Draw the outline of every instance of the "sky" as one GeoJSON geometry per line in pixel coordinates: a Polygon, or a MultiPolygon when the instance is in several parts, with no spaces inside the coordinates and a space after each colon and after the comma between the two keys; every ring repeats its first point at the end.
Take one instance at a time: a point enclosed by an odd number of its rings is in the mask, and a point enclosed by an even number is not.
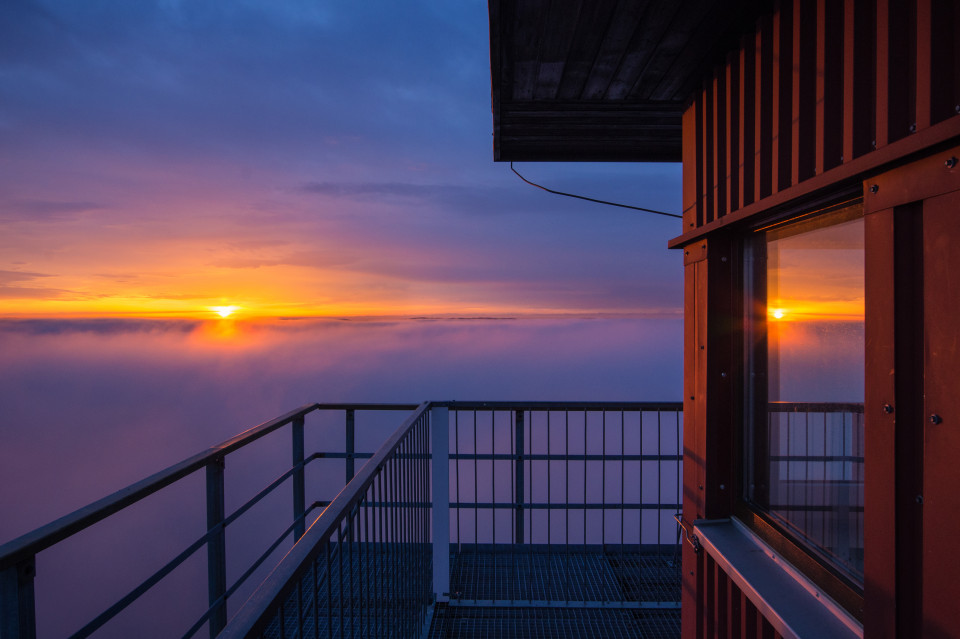
{"type": "MultiPolygon", "coordinates": [[[[629,313],[679,316],[681,305],[680,254],[666,249],[666,241],[680,232],[679,220],[556,197],[523,184],[504,164],[493,162],[488,29],[486,2],[279,2],[7,0],[0,10],[0,318],[134,317],[207,319],[215,306],[236,306],[236,317],[281,317],[629,313]]],[[[525,176],[552,188],[667,211],[680,209],[680,164],[541,164],[518,164],[525,176]]]]}

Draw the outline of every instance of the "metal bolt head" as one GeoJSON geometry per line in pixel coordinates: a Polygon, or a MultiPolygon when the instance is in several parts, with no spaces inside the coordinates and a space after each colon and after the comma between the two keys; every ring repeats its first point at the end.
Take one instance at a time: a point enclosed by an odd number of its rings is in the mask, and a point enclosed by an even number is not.
{"type": "Polygon", "coordinates": [[[931,414],[929,418],[930,423],[936,425],[937,425],[941,424],[943,420],[942,419],[938,414],[931,414]]]}
{"type": "Polygon", "coordinates": [[[912,123],[909,128],[909,131],[912,133],[916,132],[917,128],[917,127],[916,123],[912,123]]]}
{"type": "Polygon", "coordinates": [[[883,409],[884,413],[888,414],[892,414],[894,411],[893,407],[889,404],[884,404],[883,409]]]}
{"type": "Polygon", "coordinates": [[[921,495],[917,495],[915,499],[916,503],[920,505],[922,505],[924,502],[923,496],[921,495]]]}
{"type": "Polygon", "coordinates": [[[953,169],[957,164],[958,160],[957,158],[953,156],[946,160],[944,164],[945,164],[946,168],[951,169],[953,169]]]}
{"type": "Polygon", "coordinates": [[[870,193],[875,194],[879,191],[879,185],[875,184],[872,184],[869,188],[870,193]]]}

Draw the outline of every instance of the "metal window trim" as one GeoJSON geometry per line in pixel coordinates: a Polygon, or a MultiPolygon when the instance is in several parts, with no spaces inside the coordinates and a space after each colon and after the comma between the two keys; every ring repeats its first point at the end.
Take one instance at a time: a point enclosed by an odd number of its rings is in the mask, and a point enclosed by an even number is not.
{"type": "Polygon", "coordinates": [[[694,522],[694,532],[704,550],[740,589],[763,616],[784,639],[863,639],[863,625],[778,553],[737,519],[694,522]]]}

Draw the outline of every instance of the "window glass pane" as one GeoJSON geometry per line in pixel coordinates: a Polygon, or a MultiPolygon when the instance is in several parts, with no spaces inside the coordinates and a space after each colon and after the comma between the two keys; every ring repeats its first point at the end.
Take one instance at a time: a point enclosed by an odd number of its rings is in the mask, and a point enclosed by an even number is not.
{"type": "Polygon", "coordinates": [[[862,212],[859,205],[757,233],[748,261],[748,419],[746,497],[795,538],[855,582],[862,584],[863,558],[863,408],[864,386],[864,253],[862,212]]]}

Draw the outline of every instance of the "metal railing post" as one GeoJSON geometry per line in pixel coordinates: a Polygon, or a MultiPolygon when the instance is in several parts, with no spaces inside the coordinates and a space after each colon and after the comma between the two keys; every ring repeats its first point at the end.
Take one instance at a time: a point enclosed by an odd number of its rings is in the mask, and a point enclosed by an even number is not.
{"type": "Polygon", "coordinates": [[[445,407],[433,407],[430,416],[432,460],[432,517],[433,539],[433,591],[437,602],[449,602],[450,580],[450,512],[449,489],[449,409],[445,407]]]}
{"type": "Polygon", "coordinates": [[[32,556],[0,572],[0,639],[35,639],[36,635],[35,602],[34,595],[35,557],[32,556]]]}
{"type": "Polygon", "coordinates": [[[355,475],[355,409],[346,409],[345,436],[345,485],[349,483],[355,475]]]}
{"type": "Polygon", "coordinates": [[[523,461],[524,461],[524,436],[523,432],[524,424],[524,414],[522,410],[517,410],[515,422],[515,449],[516,453],[515,468],[515,489],[514,500],[516,511],[514,544],[524,544],[523,508],[524,486],[523,461]]]}
{"type": "Polygon", "coordinates": [[[225,598],[226,588],[226,560],[225,531],[222,524],[225,516],[224,481],[224,457],[217,457],[206,466],[207,528],[209,532],[218,529],[207,540],[208,568],[208,601],[212,609],[209,621],[210,639],[217,636],[227,624],[227,610],[225,598]]]}
{"type": "Polygon", "coordinates": [[[293,473],[292,477],[293,495],[294,542],[298,541],[305,532],[305,492],[304,461],[304,417],[302,416],[292,421],[292,457],[293,473]]]}

